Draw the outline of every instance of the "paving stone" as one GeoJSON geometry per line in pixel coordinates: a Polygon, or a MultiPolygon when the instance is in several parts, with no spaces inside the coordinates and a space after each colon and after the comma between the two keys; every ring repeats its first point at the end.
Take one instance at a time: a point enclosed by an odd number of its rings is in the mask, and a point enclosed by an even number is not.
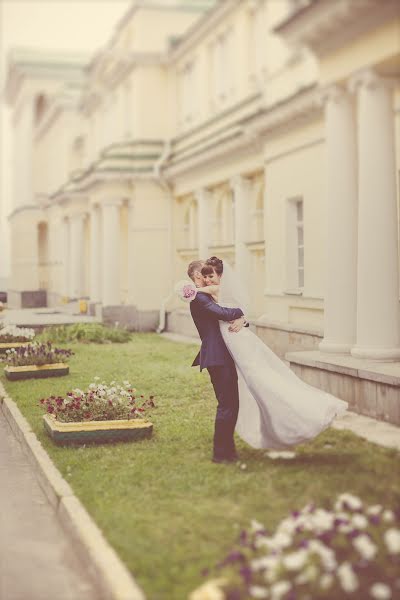
{"type": "Polygon", "coordinates": [[[77,554],[72,541],[63,529],[53,509],[39,485],[32,470],[31,466],[18,441],[14,436],[1,410],[0,412],[0,598],[4,600],[99,600],[101,595],[95,584],[89,577],[77,554]]]}

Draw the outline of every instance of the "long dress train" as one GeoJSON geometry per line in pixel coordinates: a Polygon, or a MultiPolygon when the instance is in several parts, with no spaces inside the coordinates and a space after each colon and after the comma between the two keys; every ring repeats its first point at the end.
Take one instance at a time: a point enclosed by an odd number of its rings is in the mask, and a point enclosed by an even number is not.
{"type": "Polygon", "coordinates": [[[346,411],[348,404],[332,395],[303,382],[266,344],[246,327],[237,333],[228,332],[229,323],[220,321],[221,332],[226,345],[234,360],[237,368],[239,381],[239,414],[236,430],[242,439],[255,448],[283,449],[312,439],[329,426],[334,418],[346,411]]]}

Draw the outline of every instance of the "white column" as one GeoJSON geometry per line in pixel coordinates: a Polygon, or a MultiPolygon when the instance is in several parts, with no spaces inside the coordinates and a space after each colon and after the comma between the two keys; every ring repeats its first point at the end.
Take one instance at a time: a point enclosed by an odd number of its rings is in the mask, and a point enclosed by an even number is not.
{"type": "Polygon", "coordinates": [[[34,193],[33,186],[33,140],[34,118],[34,100],[32,96],[27,95],[20,110],[15,132],[14,147],[15,188],[15,207],[28,206],[32,206],[34,193]]]}
{"type": "Polygon", "coordinates": [[[354,76],[352,84],[358,93],[358,137],[359,159],[358,172],[359,182],[357,312],[357,343],[350,353],[356,357],[386,361],[399,360],[400,356],[399,276],[397,227],[398,221],[396,202],[396,176],[393,101],[391,86],[369,69],[354,76]]]}
{"type": "Polygon", "coordinates": [[[199,258],[205,260],[209,257],[209,234],[210,224],[209,217],[210,193],[207,189],[203,188],[196,192],[195,196],[198,204],[198,250],[199,258]]]}
{"type": "Polygon", "coordinates": [[[99,205],[95,204],[91,206],[90,215],[90,298],[91,302],[101,302],[101,266],[102,262],[101,249],[101,217],[99,205]]]}
{"type": "Polygon", "coordinates": [[[103,257],[102,286],[102,302],[103,306],[114,306],[120,304],[120,212],[121,200],[103,200],[102,205],[103,257]]]}
{"type": "Polygon", "coordinates": [[[69,297],[70,289],[70,226],[70,222],[68,217],[63,219],[62,231],[63,241],[62,239],[63,247],[62,251],[63,255],[63,295],[67,298],[69,297]]]}
{"type": "Polygon", "coordinates": [[[249,233],[250,196],[251,190],[251,184],[249,180],[239,175],[234,177],[230,181],[230,185],[233,191],[234,197],[234,230],[235,234],[234,238],[235,250],[235,270],[243,282],[248,282],[248,278],[250,266],[250,257],[246,242],[248,241],[249,233]]]}
{"type": "Polygon", "coordinates": [[[128,205],[128,304],[135,304],[136,292],[136,285],[137,281],[136,272],[137,267],[136,260],[136,245],[137,241],[135,237],[136,213],[135,215],[136,206],[134,198],[130,198],[128,205]]]}
{"type": "Polygon", "coordinates": [[[324,94],[325,105],[326,171],[325,280],[324,303],[324,340],[318,345],[321,351],[336,353],[348,353],[356,341],[357,267],[357,166],[356,129],[351,95],[337,86],[331,86],[324,94]]]}
{"type": "Polygon", "coordinates": [[[69,253],[70,263],[70,291],[69,296],[72,298],[77,299],[82,295],[83,289],[84,257],[84,226],[85,214],[80,213],[70,216],[70,249],[69,253]]]}

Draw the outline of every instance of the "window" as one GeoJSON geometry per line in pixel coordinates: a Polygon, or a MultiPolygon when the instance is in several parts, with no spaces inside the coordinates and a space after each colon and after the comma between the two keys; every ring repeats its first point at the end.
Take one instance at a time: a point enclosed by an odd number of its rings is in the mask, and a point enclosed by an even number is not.
{"type": "Polygon", "coordinates": [[[232,75],[232,66],[231,62],[232,54],[231,50],[233,33],[231,29],[219,34],[214,44],[213,51],[213,92],[214,106],[217,108],[227,102],[232,95],[234,90],[232,75]]]}
{"type": "Polygon", "coordinates": [[[196,116],[198,100],[197,79],[196,64],[194,60],[185,64],[181,73],[181,86],[182,108],[182,116],[183,124],[187,125],[191,123],[195,120],[196,116]]]}
{"type": "Polygon", "coordinates": [[[287,253],[287,293],[299,291],[304,288],[304,232],[303,209],[303,199],[300,197],[296,197],[287,200],[287,241],[286,245],[287,253]]]}
{"type": "Polygon", "coordinates": [[[47,105],[48,105],[46,97],[42,94],[41,94],[36,98],[35,105],[35,124],[38,125],[42,121],[45,111],[46,113],[47,105]]]}

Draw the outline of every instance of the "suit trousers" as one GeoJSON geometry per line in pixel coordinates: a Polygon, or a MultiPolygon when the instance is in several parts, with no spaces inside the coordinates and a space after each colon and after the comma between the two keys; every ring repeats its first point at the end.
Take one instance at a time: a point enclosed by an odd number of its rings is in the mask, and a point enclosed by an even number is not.
{"type": "Polygon", "coordinates": [[[230,458],[235,454],[234,436],[234,432],[238,416],[239,406],[238,375],[233,360],[227,364],[222,366],[213,366],[207,367],[218,403],[216,414],[214,436],[214,457],[219,459],[230,458]]]}

